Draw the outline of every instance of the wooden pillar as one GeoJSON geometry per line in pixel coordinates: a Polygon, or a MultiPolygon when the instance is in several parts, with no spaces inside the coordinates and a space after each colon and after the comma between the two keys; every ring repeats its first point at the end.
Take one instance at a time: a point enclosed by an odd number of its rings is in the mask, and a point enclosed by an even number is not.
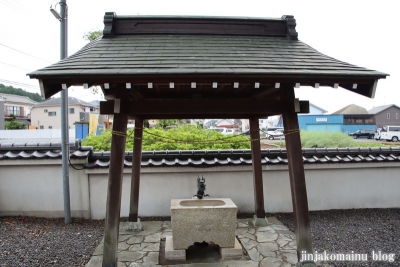
{"type": "Polygon", "coordinates": [[[128,118],[126,114],[118,114],[120,113],[114,115],[113,131],[111,147],[108,186],[106,209],[105,230],[104,240],[103,259],[102,267],[117,267],[118,255],[118,242],[119,230],[120,214],[123,176],[124,161],[127,124],[128,118]]]}
{"type": "Polygon", "coordinates": [[[140,177],[141,170],[142,148],[143,126],[143,119],[135,119],[134,140],[134,144],[132,162],[131,186],[130,203],[129,222],[138,222],[138,211],[139,199],[140,177]]]}
{"type": "Polygon", "coordinates": [[[252,157],[253,177],[254,191],[255,209],[256,217],[259,218],[265,219],[264,199],[263,192],[262,168],[261,161],[260,135],[259,130],[259,118],[250,118],[250,131],[251,143],[252,157]]]}
{"type": "Polygon", "coordinates": [[[281,89],[281,101],[286,111],[282,114],[283,118],[285,134],[285,139],[287,152],[290,181],[295,230],[297,245],[297,254],[299,261],[301,258],[301,252],[312,253],[312,243],[311,236],[309,215],[305,176],[301,144],[298,120],[297,114],[295,111],[295,96],[293,87],[289,86],[281,89]]]}

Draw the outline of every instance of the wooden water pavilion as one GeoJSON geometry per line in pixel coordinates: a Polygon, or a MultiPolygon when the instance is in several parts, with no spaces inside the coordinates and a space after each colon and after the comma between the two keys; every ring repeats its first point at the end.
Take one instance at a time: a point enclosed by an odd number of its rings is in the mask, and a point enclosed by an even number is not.
{"type": "Polygon", "coordinates": [[[303,86],[343,88],[368,97],[374,97],[378,79],[385,78],[387,74],[352,65],[335,59],[321,53],[299,40],[294,17],[266,18],[145,16],[118,16],[112,12],[107,12],[104,17],[104,26],[103,36],[91,42],[75,54],[48,67],[29,73],[30,78],[38,78],[43,98],[47,98],[71,86],[100,86],[107,101],[101,102],[100,108],[101,114],[113,114],[114,118],[106,213],[103,267],[117,266],[117,252],[125,146],[128,117],[135,120],[130,209],[129,220],[135,223],[138,219],[139,192],[142,146],[143,120],[150,119],[241,118],[250,120],[255,212],[256,222],[265,220],[264,200],[259,131],[259,119],[278,114],[283,114],[298,256],[303,252],[312,253],[312,245],[305,178],[297,114],[308,113],[309,102],[296,100],[294,89],[303,86]]]}

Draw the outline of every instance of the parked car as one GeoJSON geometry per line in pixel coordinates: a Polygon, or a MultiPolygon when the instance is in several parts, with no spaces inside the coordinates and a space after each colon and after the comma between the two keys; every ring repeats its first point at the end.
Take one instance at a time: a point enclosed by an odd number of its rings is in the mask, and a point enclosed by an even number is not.
{"type": "Polygon", "coordinates": [[[267,132],[267,137],[269,140],[280,139],[284,139],[285,137],[284,133],[284,129],[275,129],[277,130],[270,132],[272,131],[267,132]]]}
{"type": "Polygon", "coordinates": [[[226,128],[211,128],[207,130],[212,130],[222,133],[223,135],[232,134],[236,134],[237,130],[236,132],[236,129],[226,128]]]}
{"type": "MultiPolygon", "coordinates": [[[[243,135],[248,136],[250,136],[250,130],[247,130],[243,132],[243,135]]],[[[265,137],[265,132],[261,130],[259,131],[260,137],[261,139],[264,135],[265,137]]]]}
{"type": "Polygon", "coordinates": [[[357,131],[352,133],[348,133],[349,136],[353,136],[354,139],[356,139],[360,137],[365,137],[369,139],[371,139],[375,137],[375,130],[357,130],[357,131]]]}
{"type": "Polygon", "coordinates": [[[239,135],[241,132],[240,130],[236,128],[232,128],[233,132],[233,134],[239,135]]]}
{"type": "Polygon", "coordinates": [[[282,127],[269,127],[266,129],[267,135],[271,133],[271,135],[274,131],[278,130],[282,130],[283,132],[284,128],[282,127]]]}
{"type": "Polygon", "coordinates": [[[374,136],[375,140],[380,140],[380,138],[381,128],[377,128],[376,132],[375,130],[375,135],[374,136]]]}
{"type": "Polygon", "coordinates": [[[381,139],[389,141],[398,142],[400,139],[400,126],[383,126],[380,135],[381,139]]]}

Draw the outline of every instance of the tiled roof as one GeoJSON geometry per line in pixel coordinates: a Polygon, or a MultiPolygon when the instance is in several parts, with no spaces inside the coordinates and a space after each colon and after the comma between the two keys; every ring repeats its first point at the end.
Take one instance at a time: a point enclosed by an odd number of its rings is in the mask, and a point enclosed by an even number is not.
{"type": "Polygon", "coordinates": [[[37,102],[33,100],[28,97],[24,96],[14,95],[10,94],[0,93],[0,99],[3,99],[5,103],[9,102],[20,103],[32,105],[37,103],[37,102]]]}
{"type": "MultiPolygon", "coordinates": [[[[42,83],[42,96],[47,98],[61,90],[59,85],[67,83],[78,85],[88,84],[95,85],[132,83],[152,82],[158,78],[185,78],[192,82],[201,79],[204,83],[213,82],[215,77],[226,78],[233,77],[244,80],[255,79],[251,82],[279,83],[284,81],[288,83],[300,83],[305,86],[313,86],[317,83],[322,86],[333,86],[337,84],[346,89],[357,88],[354,92],[370,97],[374,94],[378,79],[385,78],[388,74],[350,64],[323,54],[299,40],[294,17],[288,15],[273,19],[268,18],[196,17],[168,16],[118,16],[112,12],[107,12],[104,17],[104,25],[103,36],[91,42],[76,53],[52,65],[27,74],[32,78],[40,79],[42,83]]],[[[168,79],[165,82],[176,82],[168,79]]]]}
{"type": "MultiPolygon", "coordinates": [[[[149,167],[178,166],[206,167],[210,167],[230,165],[252,165],[251,150],[180,150],[178,151],[142,151],[142,167],[149,167]]],[[[306,164],[315,163],[319,164],[332,163],[387,162],[396,162],[400,163],[400,147],[398,148],[334,148],[312,149],[303,149],[303,162],[306,164]]],[[[61,158],[61,143],[22,143],[20,144],[0,144],[0,160],[15,159],[61,158]]],[[[108,168],[110,160],[110,152],[93,152],[92,147],[81,147],[80,142],[70,143],[70,148],[71,158],[87,158],[89,163],[83,166],[86,168],[108,168]]],[[[262,164],[271,165],[287,164],[287,156],[286,149],[270,149],[261,151],[261,156],[262,164]]],[[[132,152],[125,152],[124,167],[132,167],[132,152]]]]}
{"type": "MultiPolygon", "coordinates": [[[[59,97],[57,98],[51,98],[37,104],[33,106],[35,107],[54,106],[60,106],[61,100],[61,98],[59,97]]],[[[68,104],[71,105],[79,105],[84,106],[95,107],[95,105],[84,101],[74,97],[68,97],[68,104]]]]}
{"type": "MultiPolygon", "coordinates": [[[[144,151],[142,154],[142,167],[159,166],[194,166],[211,167],[223,165],[252,165],[251,150],[214,150],[202,151],[198,151],[144,151]]],[[[335,148],[333,149],[303,149],[303,161],[305,164],[314,163],[322,164],[327,163],[347,163],[370,162],[400,162],[400,148],[347,148],[339,149],[335,148]]],[[[274,165],[277,164],[287,164],[287,155],[285,149],[274,149],[272,150],[261,150],[261,156],[262,164],[274,165]]],[[[89,168],[107,168],[109,165],[110,152],[95,152],[90,156],[89,163],[84,167],[89,168]]],[[[132,152],[126,152],[124,163],[125,167],[132,167],[132,152]]]]}
{"type": "MultiPolygon", "coordinates": [[[[58,158],[62,158],[61,143],[55,143],[0,143],[0,160],[5,159],[25,159],[58,158]]],[[[79,141],[74,142],[76,143],[70,143],[70,158],[88,158],[92,151],[92,147],[82,147],[79,141]]]]}
{"type": "Polygon", "coordinates": [[[368,111],[370,115],[371,114],[377,114],[393,106],[394,107],[398,107],[396,108],[400,109],[400,107],[394,104],[391,104],[387,105],[375,107],[368,111]]]}
{"type": "Polygon", "coordinates": [[[57,63],[29,74],[30,76],[43,75],[132,75],[155,74],[244,74],[293,75],[297,74],[314,75],[352,75],[378,77],[386,77],[383,73],[349,64],[327,56],[298,40],[291,40],[285,37],[236,36],[194,35],[172,35],[139,35],[117,36],[110,38],[99,38],[90,43],[75,54],[57,63]]]}
{"type": "Polygon", "coordinates": [[[369,114],[367,110],[364,108],[354,104],[352,104],[347,106],[346,106],[340,109],[335,112],[331,113],[334,114],[350,114],[354,115],[359,114],[369,114]]]}

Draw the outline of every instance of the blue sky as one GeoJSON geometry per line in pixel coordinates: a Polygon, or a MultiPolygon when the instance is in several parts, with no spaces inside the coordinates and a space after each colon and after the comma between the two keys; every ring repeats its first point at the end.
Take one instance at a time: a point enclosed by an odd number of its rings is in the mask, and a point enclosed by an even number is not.
{"type": "MultiPolygon", "coordinates": [[[[342,89],[336,90],[325,86],[318,89],[303,87],[296,90],[296,96],[303,100],[308,100],[331,113],[349,104],[357,104],[368,109],[385,104],[396,104],[400,106],[400,69],[398,65],[400,61],[400,38],[398,32],[399,25],[396,2],[386,0],[378,1],[330,0],[320,1],[252,1],[206,1],[157,1],[153,0],[139,1],[121,1],[67,0],[69,14],[68,18],[69,56],[86,44],[82,36],[88,31],[103,28],[103,16],[106,11],[113,11],[120,15],[191,15],[269,17],[279,18],[283,15],[295,15],[299,39],[321,52],[337,59],[356,65],[391,74],[388,78],[379,82],[375,99],[370,99],[342,89]]],[[[40,0],[36,1],[26,0],[0,0],[0,83],[9,84],[3,81],[10,81],[14,87],[19,87],[32,92],[39,92],[38,81],[27,78],[26,73],[46,66],[59,61],[59,32],[60,24],[49,11],[49,6],[57,1],[40,0]]],[[[70,95],[87,100],[100,98],[81,88],[69,89],[70,95]]]]}

